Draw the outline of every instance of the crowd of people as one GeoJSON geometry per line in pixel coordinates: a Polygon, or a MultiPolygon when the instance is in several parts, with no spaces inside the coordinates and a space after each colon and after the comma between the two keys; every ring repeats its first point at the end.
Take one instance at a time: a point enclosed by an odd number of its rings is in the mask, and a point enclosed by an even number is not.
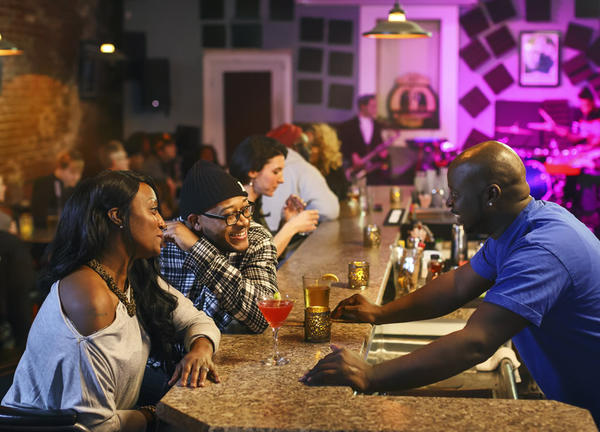
{"type": "MultiPolygon", "coordinates": [[[[17,210],[32,213],[33,230],[53,231],[53,239],[40,262],[32,262],[19,236],[19,216],[8,206],[0,207],[0,235],[2,239],[2,287],[19,288],[0,293],[0,348],[11,348],[27,339],[26,347],[2,405],[17,408],[76,409],[82,422],[94,430],[144,430],[153,420],[153,406],[174,383],[197,387],[220,379],[211,358],[218,346],[220,333],[261,333],[269,326],[257,306],[257,298],[278,293],[276,270],[289,243],[299,243],[323,221],[337,218],[348,187],[342,168],[342,147],[335,130],[326,124],[299,126],[287,123],[262,135],[249,136],[237,146],[227,167],[220,164],[213,146],[198,144],[194,163],[180,154],[174,137],[166,133],[135,133],[126,141],[112,140],[99,147],[97,157],[103,171],[83,179],[85,164],[82,154],[75,148],[58,153],[52,173],[32,181],[31,205],[17,210]],[[33,321],[32,302],[17,301],[16,296],[26,297],[35,288],[43,293],[43,302],[33,321]],[[59,342],[61,351],[43,342],[51,339],[59,342]]],[[[4,203],[5,184],[0,176],[0,205],[4,203]]]]}
{"type": "MultiPolygon", "coordinates": [[[[353,123],[366,144],[346,146],[332,127],[323,123],[301,126],[286,123],[262,135],[249,136],[238,145],[225,169],[218,162],[213,148],[198,145],[197,162],[183,169],[174,138],[168,134],[134,134],[127,142],[110,141],[98,152],[105,171],[80,181],[85,162],[75,149],[59,155],[53,174],[35,181],[32,199],[35,225],[47,227],[52,216],[60,216],[39,279],[39,287],[48,293],[30,329],[26,348],[2,405],[18,408],[56,409],[75,408],[84,424],[96,431],[143,431],[155,421],[153,405],[175,384],[197,388],[221,380],[211,355],[218,349],[221,333],[262,333],[268,325],[257,306],[257,298],[278,294],[277,268],[286,249],[317,228],[319,222],[338,218],[349,184],[345,171],[358,172],[385,158],[384,149],[365,159],[379,132],[369,109],[373,97],[359,99],[360,115],[353,123]]],[[[497,142],[487,142],[463,152],[452,164],[448,176],[451,193],[447,204],[468,230],[491,236],[471,262],[437,278],[423,288],[384,307],[373,305],[358,295],[340,303],[333,315],[353,321],[377,323],[423,319],[442,315],[489,290],[489,294],[464,329],[403,358],[373,368],[348,351],[337,347],[300,380],[309,385],[347,385],[364,392],[417,386],[447,377],[484,360],[500,345],[512,337],[528,367],[548,397],[590,409],[598,422],[600,399],[586,389],[600,378],[594,362],[600,352],[600,275],[592,262],[600,260],[600,243],[585,226],[557,205],[535,200],[529,194],[523,163],[509,147],[497,142]]],[[[6,305],[0,304],[0,314],[8,314],[6,305]]]]}

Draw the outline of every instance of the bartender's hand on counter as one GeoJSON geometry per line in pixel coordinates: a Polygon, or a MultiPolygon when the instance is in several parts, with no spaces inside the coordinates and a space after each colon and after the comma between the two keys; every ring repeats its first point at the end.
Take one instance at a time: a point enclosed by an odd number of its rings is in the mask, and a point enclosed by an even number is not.
{"type": "Polygon", "coordinates": [[[358,356],[357,354],[351,351],[332,344],[331,346],[332,352],[319,361],[312,369],[299,379],[300,382],[310,386],[349,386],[356,391],[366,393],[370,393],[372,367],[358,356]]]}
{"type": "Polygon", "coordinates": [[[216,367],[212,360],[213,348],[212,342],[208,339],[203,337],[195,340],[191,349],[177,365],[173,374],[168,384],[172,385],[176,383],[181,386],[198,387],[204,387],[206,383],[207,378],[216,383],[221,382],[216,367]]]}
{"type": "Polygon", "coordinates": [[[163,231],[163,241],[169,241],[174,243],[182,250],[186,252],[190,250],[193,245],[199,240],[198,236],[184,224],[178,221],[166,221],[166,227],[163,231]]]}
{"type": "Polygon", "coordinates": [[[354,295],[340,302],[336,307],[332,313],[332,318],[339,319],[343,319],[354,322],[360,322],[377,324],[378,318],[381,314],[381,307],[368,301],[366,298],[359,294],[354,294],[354,295]]]}

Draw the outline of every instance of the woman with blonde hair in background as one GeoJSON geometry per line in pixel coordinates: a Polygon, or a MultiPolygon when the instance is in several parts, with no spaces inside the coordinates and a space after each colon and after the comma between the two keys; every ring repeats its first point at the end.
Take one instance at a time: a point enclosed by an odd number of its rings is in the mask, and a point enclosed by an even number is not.
{"type": "Polygon", "coordinates": [[[346,200],[349,183],[346,178],[342,166],[342,155],[340,151],[341,143],[335,130],[327,124],[323,123],[316,123],[311,125],[308,133],[313,135],[313,139],[310,152],[309,161],[322,173],[326,180],[329,187],[341,201],[346,200]]]}

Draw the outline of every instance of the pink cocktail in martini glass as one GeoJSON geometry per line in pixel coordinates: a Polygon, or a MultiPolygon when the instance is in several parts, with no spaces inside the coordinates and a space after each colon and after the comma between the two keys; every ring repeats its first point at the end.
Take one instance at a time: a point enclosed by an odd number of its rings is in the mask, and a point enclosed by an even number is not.
{"type": "Polygon", "coordinates": [[[286,296],[282,299],[262,299],[258,301],[258,306],[273,331],[273,338],[274,344],[273,355],[264,361],[263,362],[265,365],[274,366],[284,365],[289,363],[290,360],[280,355],[278,351],[278,331],[289,314],[295,302],[286,296]]]}

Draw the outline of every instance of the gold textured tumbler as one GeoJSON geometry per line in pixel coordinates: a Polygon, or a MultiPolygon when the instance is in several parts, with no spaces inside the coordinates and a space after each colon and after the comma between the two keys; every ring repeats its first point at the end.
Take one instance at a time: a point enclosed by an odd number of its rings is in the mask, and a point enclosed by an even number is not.
{"type": "Polygon", "coordinates": [[[366,247],[376,247],[380,245],[381,241],[381,233],[379,227],[375,224],[370,224],[365,226],[363,230],[363,245],[366,247]]]}
{"type": "Polygon", "coordinates": [[[304,326],[305,330],[305,340],[309,342],[329,342],[331,335],[331,321],[330,310],[328,307],[320,306],[311,306],[306,308],[305,309],[305,322],[304,326]]]}
{"type": "Polygon", "coordinates": [[[368,287],[369,277],[369,263],[366,261],[353,261],[348,264],[348,280],[349,288],[354,289],[358,289],[363,290],[368,287]]]}

